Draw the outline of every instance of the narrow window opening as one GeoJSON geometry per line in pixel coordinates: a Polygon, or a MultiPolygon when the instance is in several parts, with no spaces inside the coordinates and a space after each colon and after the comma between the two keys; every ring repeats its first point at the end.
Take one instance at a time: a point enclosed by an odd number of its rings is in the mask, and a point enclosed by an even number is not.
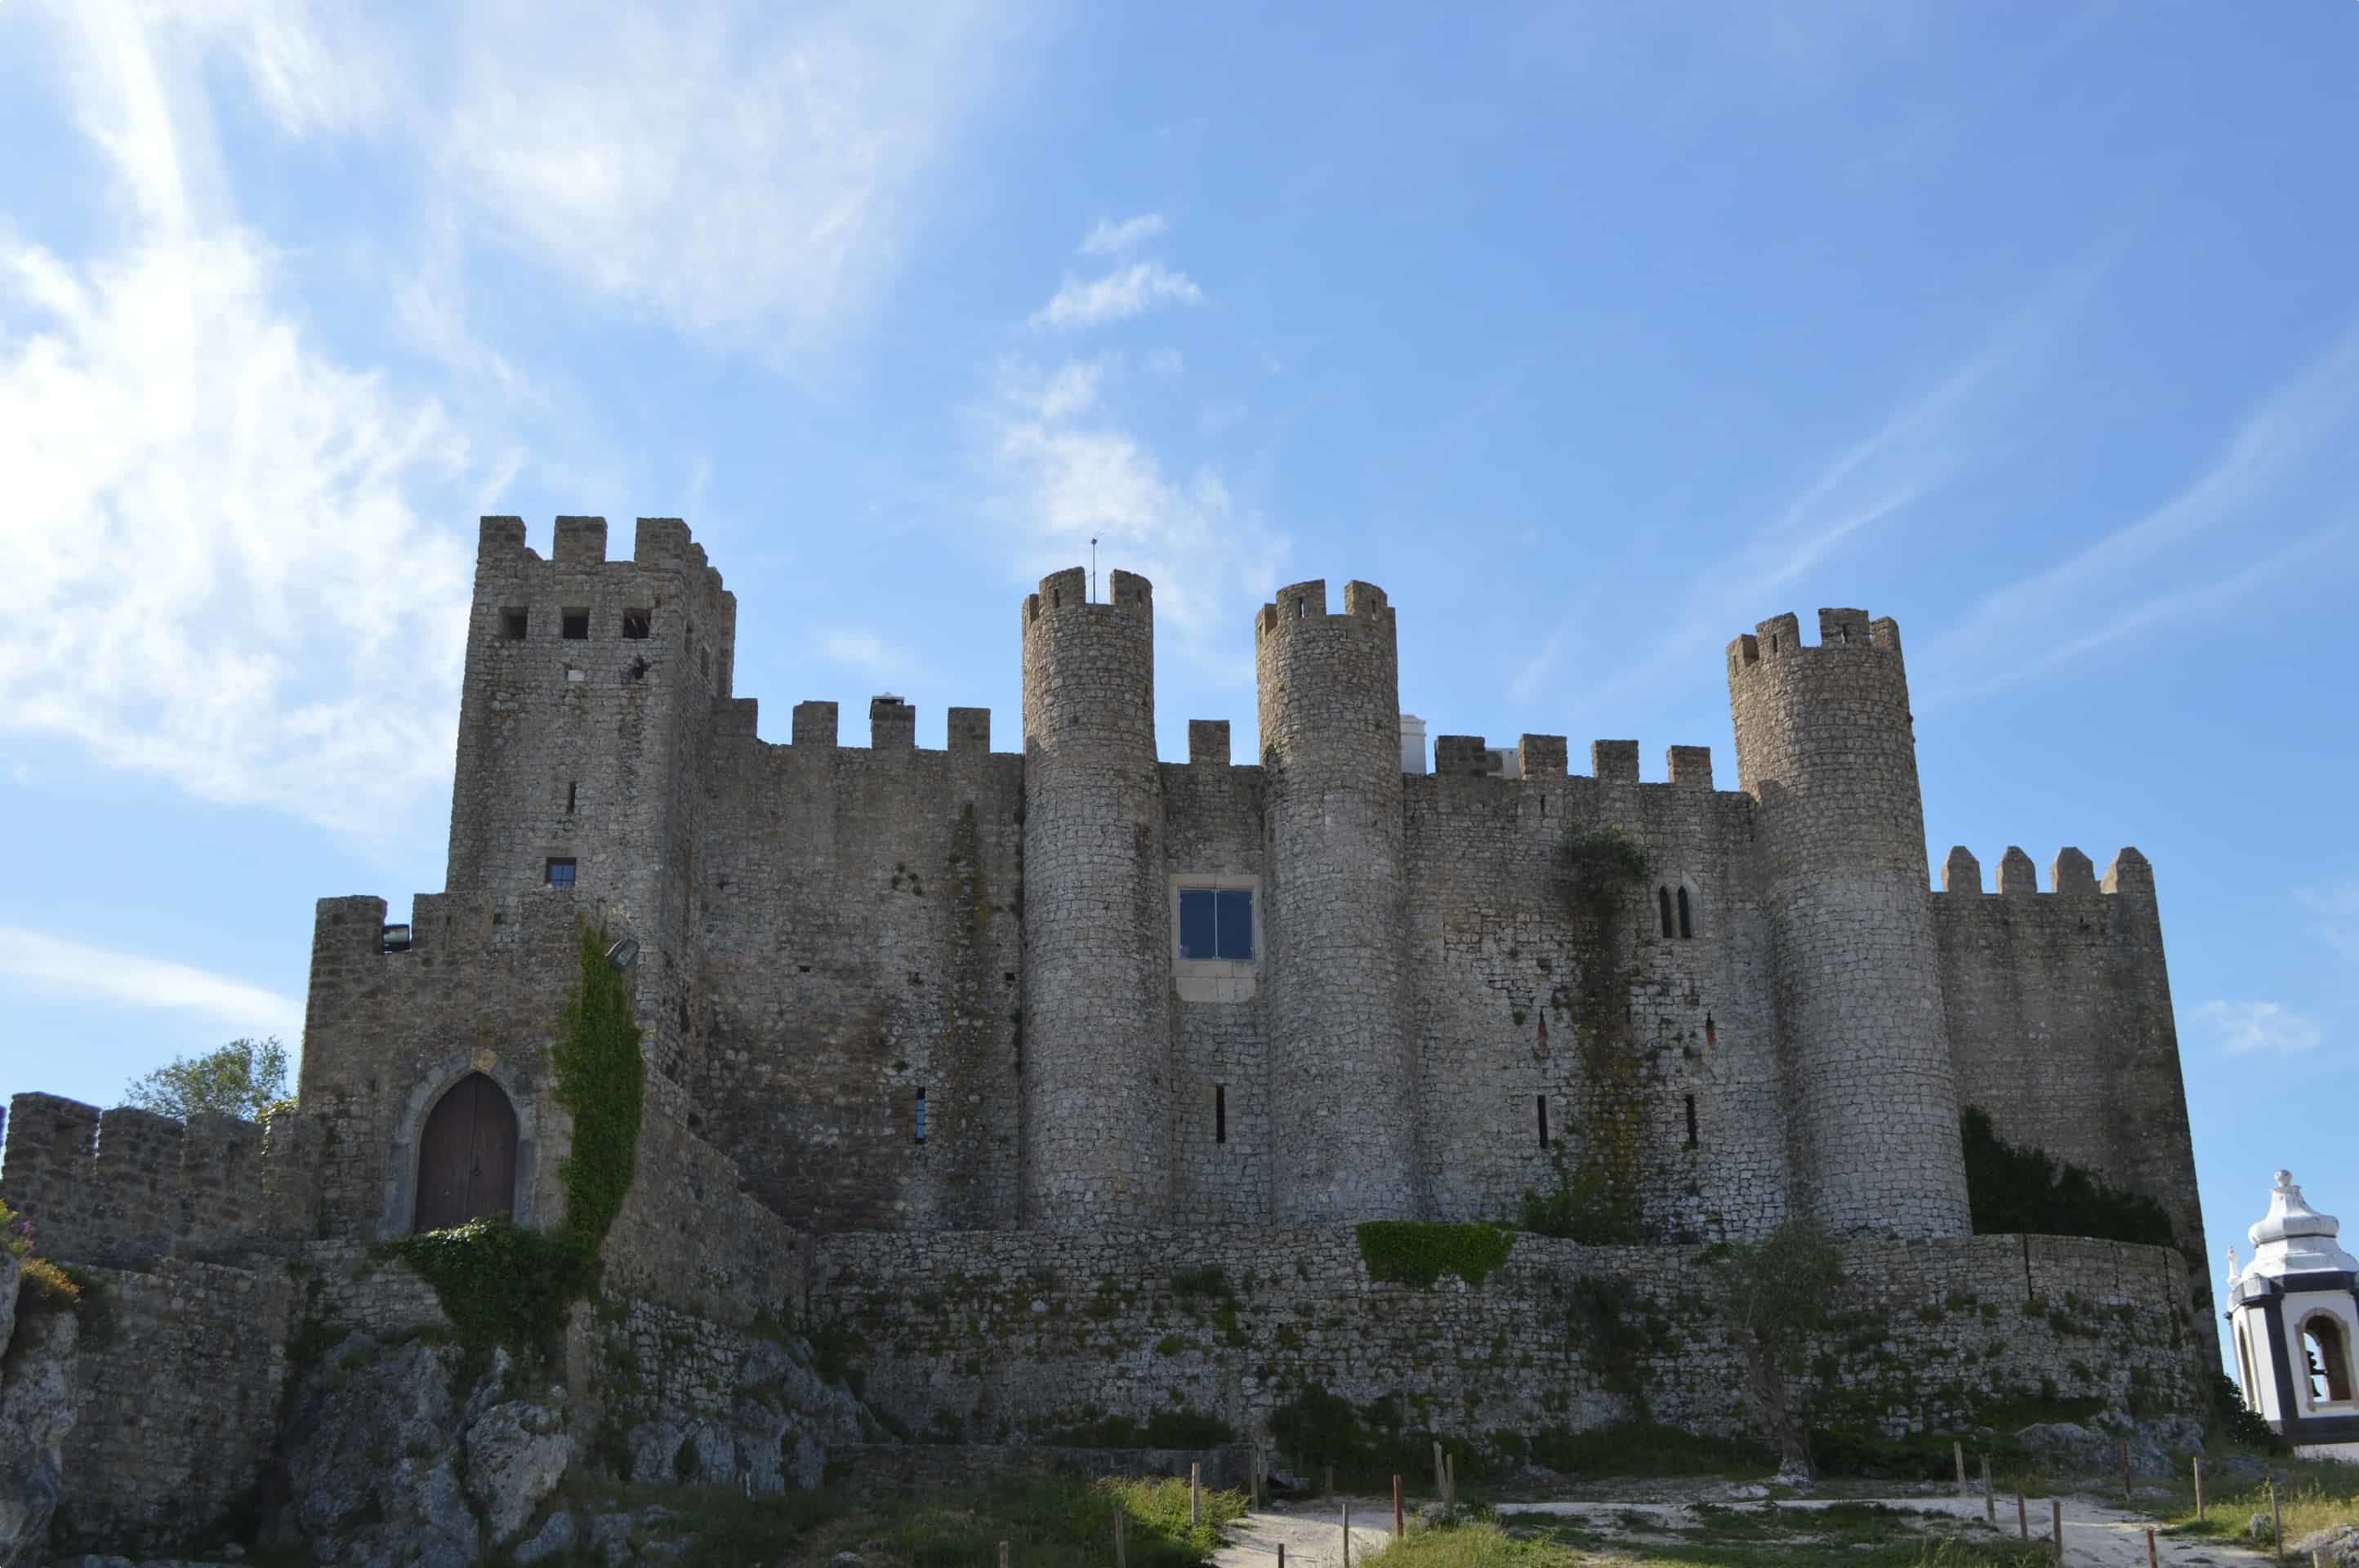
{"type": "Polygon", "coordinates": [[[710,646],[700,647],[699,657],[700,676],[709,680],[712,674],[712,655],[710,646]]]}
{"type": "Polygon", "coordinates": [[[1676,897],[1679,934],[1681,939],[1690,939],[1694,935],[1689,892],[1684,886],[1677,890],[1676,897]]]}
{"type": "Polygon", "coordinates": [[[1704,1025],[1704,1037],[1707,1047],[1711,1048],[1716,1044],[1716,1031],[1713,1017],[1708,1011],[1704,1025]]]}
{"type": "Polygon", "coordinates": [[[1295,614],[1297,620],[1304,620],[1306,613],[1306,600],[1299,598],[1294,601],[1295,614]]]}
{"type": "Polygon", "coordinates": [[[576,860],[570,858],[553,858],[546,860],[545,874],[546,885],[553,888],[571,889],[576,885],[576,860]]]}
{"type": "Polygon", "coordinates": [[[1698,1147],[1698,1119],[1695,1096],[1690,1094],[1684,1097],[1684,1103],[1686,1128],[1686,1146],[1690,1149],[1698,1147]]]}
{"type": "Polygon", "coordinates": [[[1536,1096],[1536,1114],[1539,1146],[1544,1149],[1550,1147],[1550,1133],[1547,1098],[1545,1094],[1536,1096]]]}
{"type": "Polygon", "coordinates": [[[2311,1318],[2303,1326],[2302,1338],[2311,1404],[2349,1401],[2354,1398],[2350,1359],[2341,1324],[2322,1314],[2311,1318]]]}
{"type": "Polygon", "coordinates": [[[1674,931],[1674,918],[1669,889],[1658,885],[1658,894],[1659,924],[1661,935],[1667,939],[1672,937],[1674,931]]]}
{"type": "Polygon", "coordinates": [[[587,640],[589,636],[590,613],[587,608],[570,609],[561,611],[561,637],[565,640],[587,640]]]}
{"type": "Polygon", "coordinates": [[[1771,648],[1773,653],[1780,651],[1781,645],[1781,636],[1774,633],[1771,640],[1771,648]]]}
{"type": "Polygon", "coordinates": [[[643,680],[649,668],[648,662],[644,656],[634,658],[628,668],[628,678],[635,682],[643,680]]]}
{"type": "Polygon", "coordinates": [[[1226,1123],[1225,1086],[1217,1084],[1214,1087],[1215,1143],[1225,1144],[1227,1127],[1226,1123]]]}
{"type": "Polygon", "coordinates": [[[1052,608],[1061,608],[1061,589],[1054,589],[1052,592],[1052,608]]]}
{"type": "Polygon", "coordinates": [[[565,811],[570,815],[575,812],[578,800],[578,782],[569,782],[565,811]]]}
{"type": "Polygon", "coordinates": [[[1548,812],[1548,800],[1545,795],[1539,796],[1539,816],[1544,821],[1548,812]]]}
{"type": "Polygon", "coordinates": [[[528,611],[522,608],[506,608],[500,611],[500,635],[503,640],[520,641],[527,639],[528,626],[528,611]]]}
{"type": "Polygon", "coordinates": [[[920,1145],[926,1143],[928,1137],[928,1105],[926,1089],[921,1087],[915,1091],[914,1118],[914,1143],[920,1145]]]}
{"type": "Polygon", "coordinates": [[[621,635],[625,640],[647,640],[651,634],[651,611],[645,609],[627,609],[622,612],[621,635]]]}

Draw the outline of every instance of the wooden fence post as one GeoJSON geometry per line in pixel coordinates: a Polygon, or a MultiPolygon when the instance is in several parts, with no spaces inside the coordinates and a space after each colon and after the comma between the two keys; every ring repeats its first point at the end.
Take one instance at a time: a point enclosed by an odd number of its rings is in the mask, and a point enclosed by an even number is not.
{"type": "Polygon", "coordinates": [[[2158,1556],[2155,1530],[2149,1526],[2145,1531],[2149,1568],[2158,1568],[2158,1556]]]}
{"type": "Polygon", "coordinates": [[[1279,1541],[1277,1547],[1277,1568],[1286,1568],[1286,1547],[1284,1541],[1279,1541]]]}
{"type": "Polygon", "coordinates": [[[1003,1541],[998,1543],[998,1568],[1009,1568],[1010,1545],[1008,1541],[1003,1541]]]}
{"type": "Polygon", "coordinates": [[[1962,1440],[1953,1439],[1953,1455],[1955,1469],[1957,1494],[1961,1498],[1969,1496],[1967,1471],[1963,1455],[1962,1440]]]}
{"type": "Polygon", "coordinates": [[[1458,1496],[1455,1473],[1454,1454],[1445,1454],[1445,1465],[1447,1505],[1454,1513],[1458,1506],[1458,1496]]]}
{"type": "Polygon", "coordinates": [[[1991,1463],[1988,1453],[1984,1453],[1981,1457],[1982,1480],[1985,1501],[1986,1522],[1995,1526],[1995,1504],[1991,1463]]]}
{"type": "Polygon", "coordinates": [[[2125,1509],[2134,1507],[2132,1489],[2130,1447],[2125,1440],[2121,1446],[2122,1481],[2125,1509]]]}
{"type": "Polygon", "coordinates": [[[2193,1459],[2193,1477],[2196,1512],[2199,1522],[2205,1519],[2205,1504],[2201,1461],[2200,1454],[2193,1459]]]}
{"type": "Polygon", "coordinates": [[[2024,1494],[2018,1487],[2017,1494],[2019,1538],[2026,1541],[2029,1541],[2027,1507],[2024,1494]]]}
{"type": "Polygon", "coordinates": [[[2065,1552],[2060,1499],[2051,1499],[2052,1541],[2054,1560],[2060,1564],[2065,1561],[2065,1552]]]}
{"type": "Polygon", "coordinates": [[[1349,1503],[1347,1499],[1343,1502],[1341,1518],[1342,1530],[1342,1568],[1350,1568],[1351,1541],[1350,1537],[1351,1519],[1349,1503]]]}
{"type": "Polygon", "coordinates": [[[1405,1533],[1405,1524],[1403,1502],[1403,1483],[1401,1476],[1396,1475],[1392,1476],[1393,1510],[1393,1524],[1394,1534],[1397,1540],[1405,1533]]]}
{"type": "Polygon", "coordinates": [[[2268,1484],[2272,1519],[2272,1538],[2274,1557],[2276,1562],[2281,1564],[2284,1559],[2284,1543],[2282,1538],[2282,1520],[2281,1505],[2273,1477],[2268,1484]]]}
{"type": "Polygon", "coordinates": [[[1437,1499],[1447,1505],[1447,1488],[1445,1476],[1444,1451],[1442,1444],[1438,1440],[1433,1443],[1434,1484],[1437,1499]]]}
{"type": "Polygon", "coordinates": [[[1116,1568],[1126,1568],[1125,1522],[1126,1509],[1117,1505],[1114,1521],[1114,1552],[1116,1568]]]}
{"type": "Polygon", "coordinates": [[[1201,1523],[1201,1463],[1191,1463],[1190,1472],[1190,1524],[1192,1529],[1201,1523]]]}

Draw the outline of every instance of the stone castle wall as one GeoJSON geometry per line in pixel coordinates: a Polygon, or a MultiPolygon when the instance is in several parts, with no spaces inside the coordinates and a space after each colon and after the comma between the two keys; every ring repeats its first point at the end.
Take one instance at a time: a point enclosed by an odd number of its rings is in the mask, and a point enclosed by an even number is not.
{"type": "MultiPolygon", "coordinates": [[[[810,1320],[865,1373],[864,1399],[913,1429],[982,1442],[1053,1440],[1097,1421],[1183,1411],[1217,1418],[1248,1436],[1308,1388],[1399,1411],[1404,1426],[1492,1445],[1495,1434],[1591,1430],[1647,1414],[1699,1433],[1749,1435],[1736,1336],[1715,1305],[1713,1274],[1693,1249],[1589,1248],[1526,1234],[1479,1287],[1445,1273],[1433,1289],[1373,1281],[1351,1229],[1251,1232],[1125,1230],[1085,1237],[1020,1232],[830,1236],[820,1239],[810,1320]]],[[[2184,1265],[2167,1249],[2068,1238],[1986,1236],[1915,1243],[1851,1245],[1830,1328],[1810,1342],[1795,1393],[1823,1424],[1896,1435],[1962,1430],[1994,1399],[2088,1398],[2153,1411],[2202,1409],[2207,1337],[2172,1286],[2184,1265]]]]}

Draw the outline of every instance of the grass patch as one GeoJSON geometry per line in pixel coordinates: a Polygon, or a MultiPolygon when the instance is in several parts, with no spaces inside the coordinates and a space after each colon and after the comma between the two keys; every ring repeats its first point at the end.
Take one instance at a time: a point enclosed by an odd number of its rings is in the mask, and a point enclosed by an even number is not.
{"type": "Polygon", "coordinates": [[[1577,1525],[1538,1522],[1529,1515],[1412,1532],[1386,1551],[1380,1560],[1388,1568],[1586,1568],[1603,1563],[1647,1568],[1680,1563],[1706,1568],[2044,1568],[2053,1558],[2018,1543],[1962,1538],[1928,1539],[1902,1511],[1847,1504],[1832,1519],[1815,1520],[1802,1511],[1749,1510],[1743,1526],[1723,1525],[1673,1541],[1627,1541],[1577,1525]]]}
{"type": "Polygon", "coordinates": [[[1654,1422],[1633,1422],[1578,1432],[1549,1431],[1532,1435],[1529,1453],[1535,1463],[1567,1476],[1652,1477],[1694,1476],[1756,1476],[1775,1467],[1777,1454],[1766,1445],[1702,1436],[1654,1422]]]}
{"type": "MultiPolygon", "coordinates": [[[[2277,1477],[2277,1498],[2288,1545],[2318,1531],[2341,1525],[2359,1525],[2359,1470],[2334,1462],[2289,1460],[2272,1456],[2270,1464],[2277,1477]]],[[[2244,1538],[2252,1516],[2270,1513],[2269,1490],[2265,1481],[2225,1478],[2211,1471],[2207,1461],[2206,1517],[2195,1519],[2191,1477],[2172,1483],[2169,1501],[2157,1511],[2171,1533],[2190,1537],[2244,1538]]]]}
{"type": "MultiPolygon", "coordinates": [[[[1124,1514],[1126,1562],[1135,1568],[1189,1568],[1206,1562],[1225,1541],[1223,1527],[1243,1517],[1247,1505],[1241,1492],[1204,1491],[1202,1523],[1188,1524],[1188,1483],[1171,1478],[1082,1480],[1056,1478],[1031,1481],[964,1497],[900,1502],[852,1512],[795,1541],[790,1562],[823,1565],[837,1551],[857,1550],[873,1568],[984,1568],[996,1561],[997,1543],[1007,1541],[1022,1568],[1102,1568],[1112,1560],[1115,1514],[1124,1514]]],[[[701,1568],[739,1568],[740,1559],[690,1557],[701,1568]]],[[[742,1558],[745,1568],[782,1561],[775,1541],[766,1555],[742,1558]]]]}

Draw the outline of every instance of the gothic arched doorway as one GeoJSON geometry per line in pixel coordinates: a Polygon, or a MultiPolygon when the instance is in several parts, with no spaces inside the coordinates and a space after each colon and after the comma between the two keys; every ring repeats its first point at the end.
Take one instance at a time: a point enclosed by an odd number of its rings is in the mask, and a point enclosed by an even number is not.
{"type": "Polygon", "coordinates": [[[461,1079],[445,1093],[429,1116],[419,1142],[414,1233],[448,1228],[484,1216],[506,1217],[513,1214],[517,1150],[517,1118],[505,1092],[488,1076],[478,1071],[461,1079]]]}

